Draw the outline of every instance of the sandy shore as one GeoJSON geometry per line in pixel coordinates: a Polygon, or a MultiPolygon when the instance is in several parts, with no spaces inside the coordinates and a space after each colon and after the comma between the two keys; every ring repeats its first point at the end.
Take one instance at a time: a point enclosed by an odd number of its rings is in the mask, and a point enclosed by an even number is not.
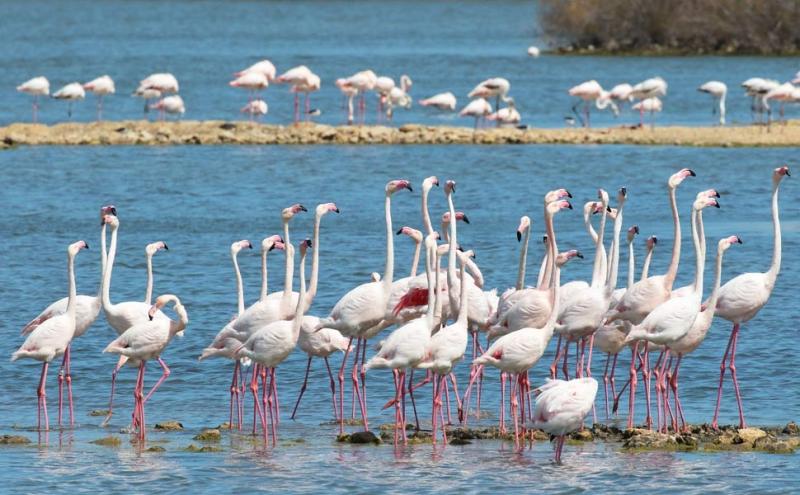
{"type": "Polygon", "coordinates": [[[718,127],[678,127],[674,126],[638,129],[620,127],[591,129],[485,129],[473,132],[472,128],[407,124],[398,128],[381,126],[332,126],[306,123],[296,126],[265,125],[246,122],[202,121],[160,122],[134,121],[92,123],[63,123],[50,126],[39,124],[14,124],[0,128],[0,148],[29,145],[99,145],[262,144],[537,144],[618,144],[641,145],[751,147],[760,146],[800,146],[800,123],[792,122],[787,125],[773,125],[771,129],[760,126],[718,127]]]}

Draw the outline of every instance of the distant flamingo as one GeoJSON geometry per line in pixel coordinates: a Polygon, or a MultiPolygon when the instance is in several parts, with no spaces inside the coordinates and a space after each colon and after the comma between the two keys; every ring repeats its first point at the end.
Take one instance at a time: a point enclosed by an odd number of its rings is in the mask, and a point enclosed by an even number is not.
{"type": "Polygon", "coordinates": [[[359,72],[345,79],[345,83],[358,91],[359,99],[359,112],[360,122],[363,126],[365,122],[366,106],[366,102],[365,98],[366,92],[371,91],[374,89],[377,82],[377,75],[371,70],[367,69],[359,72]]]}
{"type": "Polygon", "coordinates": [[[640,100],[639,104],[634,105],[633,109],[639,111],[640,115],[640,126],[644,127],[644,113],[647,111],[660,111],[661,103],[659,98],[667,95],[668,85],[665,80],[660,77],[653,77],[637,84],[632,87],[629,97],[634,100],[640,100]],[[644,104],[644,100],[650,100],[650,103],[644,104]],[[655,110],[656,106],[659,109],[655,110]]]}
{"type": "Polygon", "coordinates": [[[78,241],[68,246],[68,301],[66,313],[55,316],[42,323],[31,332],[17,351],[12,354],[11,360],[15,361],[21,358],[29,358],[43,362],[39,385],[37,390],[38,398],[37,429],[41,430],[41,417],[43,412],[45,422],[44,431],[49,430],[49,421],[47,411],[45,387],[49,363],[56,357],[66,352],[75,333],[76,327],[77,298],[74,268],[74,260],[79,251],[83,249],[88,249],[88,244],[84,241],[78,241]]]}
{"type": "Polygon", "coordinates": [[[727,86],[725,83],[718,81],[710,81],[705,83],[698,88],[698,91],[711,95],[713,98],[717,100],[718,106],[713,107],[712,114],[719,112],[719,125],[725,125],[725,119],[726,111],[725,102],[727,91],[727,86]]]}
{"type": "Polygon", "coordinates": [[[538,58],[540,55],[541,51],[538,47],[534,46],[530,46],[527,50],[528,57],[529,56],[533,58],[538,58]]]}
{"type": "MultiPolygon", "coordinates": [[[[310,106],[310,93],[319,91],[321,85],[321,81],[318,75],[311,73],[303,82],[293,85],[290,92],[297,93],[304,93],[304,110],[305,120],[309,120],[312,115],[312,110],[310,106]]],[[[299,121],[299,114],[297,118],[299,121]]]]}
{"type": "Polygon", "coordinates": [[[746,427],[740,391],[736,373],[735,359],[740,325],[754,318],[767,303],[777,280],[781,264],[781,230],[778,205],[778,191],[782,178],[790,176],[788,165],[774,169],[772,176],[772,216],[774,236],[774,247],[771,265],[767,272],[753,272],[741,274],[725,283],[720,290],[716,311],[716,315],[733,323],[733,329],[720,366],[720,375],[715,412],[711,426],[718,429],[718,418],[722,394],[722,387],[726,365],[730,369],[738,404],[740,428],[746,427]]]}
{"type": "Polygon", "coordinates": [[[425,99],[419,100],[419,104],[424,107],[433,107],[442,110],[455,111],[457,100],[455,96],[451,91],[437,94],[425,99]]]}
{"type": "Polygon", "coordinates": [[[248,102],[252,102],[255,93],[268,87],[269,83],[267,76],[260,72],[252,71],[246,71],[229,83],[230,86],[236,88],[241,88],[247,90],[249,94],[248,98],[248,102]]]}
{"type": "Polygon", "coordinates": [[[507,100],[507,107],[502,108],[496,112],[490,114],[485,118],[490,121],[495,121],[502,125],[515,125],[519,123],[521,119],[521,115],[517,109],[513,98],[509,97],[507,100]]]}
{"type": "Polygon", "coordinates": [[[617,108],[621,110],[625,102],[632,102],[633,98],[632,96],[633,86],[628,83],[621,83],[616,85],[609,90],[609,98],[617,104],[617,108]]]}
{"type": "Polygon", "coordinates": [[[779,122],[785,124],[784,115],[784,108],[786,103],[796,103],[795,94],[796,88],[792,83],[787,82],[770,90],[764,95],[763,100],[764,105],[767,111],[771,113],[771,108],[769,105],[771,99],[780,103],[779,114],[779,122]]]}
{"type": "Polygon", "coordinates": [[[596,80],[589,80],[573,87],[568,90],[568,95],[579,98],[579,101],[573,105],[572,110],[581,122],[584,127],[591,127],[590,122],[590,106],[593,101],[598,109],[602,110],[610,106],[615,115],[618,114],[618,109],[610,96],[609,92],[604,90],[596,80]],[[584,105],[584,115],[583,117],[577,112],[577,108],[582,102],[584,105]]]}
{"type": "Polygon", "coordinates": [[[347,124],[352,126],[354,118],[354,114],[353,99],[359,94],[359,90],[346,79],[342,78],[336,80],[335,85],[339,88],[346,100],[345,104],[347,111],[347,124]]]}
{"type": "Polygon", "coordinates": [[[258,119],[268,113],[268,107],[267,103],[263,100],[255,99],[248,102],[248,104],[241,108],[240,112],[243,113],[248,114],[251,121],[258,119]]]}
{"type": "MultiPolygon", "coordinates": [[[[751,110],[751,114],[754,122],[763,123],[763,116],[764,110],[769,110],[764,100],[765,97],[768,92],[780,86],[779,81],[755,77],[748,79],[741,84],[745,91],[746,95],[752,99],[751,110]]],[[[770,120],[772,115],[768,115],[767,124],[770,120]]]]}
{"type": "MultiPolygon", "coordinates": [[[[147,104],[148,100],[160,98],[165,95],[178,93],[180,88],[178,81],[175,76],[170,73],[155,73],[142,80],[133,95],[144,98],[146,102],[145,107],[145,114],[152,106],[147,104]]],[[[164,115],[164,108],[159,108],[160,112],[160,116],[163,121],[164,115]]],[[[178,99],[169,101],[177,104],[178,99]]],[[[181,107],[183,104],[182,100],[179,99],[181,107]]]]}
{"type": "Polygon", "coordinates": [[[109,75],[104,75],[83,84],[84,89],[93,93],[98,96],[97,107],[97,119],[98,121],[102,120],[103,100],[106,95],[115,94],[115,85],[113,80],[109,75]]]}
{"type": "Polygon", "coordinates": [[[555,463],[560,464],[566,433],[580,429],[583,425],[584,419],[592,409],[597,392],[598,384],[594,378],[577,378],[569,381],[557,380],[550,380],[544,385],[535,391],[539,393],[536,399],[534,414],[534,427],[541,429],[548,433],[557,437],[555,451],[555,463]]]}
{"type": "Polygon", "coordinates": [[[269,82],[273,82],[276,77],[276,69],[274,65],[271,61],[265,59],[256,63],[241,71],[235,73],[234,76],[239,77],[247,73],[252,72],[259,73],[265,76],[269,82]]]}
{"type": "Polygon", "coordinates": [[[495,98],[495,111],[499,111],[499,105],[500,101],[507,101],[508,94],[510,90],[510,83],[507,79],[499,77],[493,77],[485,80],[478,84],[468,95],[469,98],[495,98]]]}
{"type": "MultiPolygon", "coordinates": [[[[651,129],[654,129],[655,125],[655,114],[661,112],[663,108],[663,105],[661,101],[658,97],[651,97],[638,102],[632,106],[632,110],[638,110],[642,116],[645,112],[649,112],[651,115],[651,129]]],[[[640,126],[644,124],[640,124],[640,126]]]]}
{"type": "MultiPolygon", "coordinates": [[[[289,84],[294,95],[294,121],[296,124],[299,120],[299,92],[295,88],[301,85],[309,85],[314,82],[313,78],[315,76],[308,67],[304,65],[300,65],[290,69],[276,78],[276,83],[283,84],[289,84]]],[[[317,88],[318,90],[319,78],[316,78],[317,88]]]]}
{"type": "Polygon", "coordinates": [[[64,86],[54,93],[53,92],[52,98],[60,100],[66,100],[68,103],[68,118],[71,119],[73,102],[77,100],[83,100],[85,97],[85,92],[82,85],[76,82],[74,82],[64,86]]]}
{"type": "Polygon", "coordinates": [[[492,111],[491,106],[485,98],[478,98],[473,100],[459,112],[459,116],[464,117],[472,117],[475,119],[474,130],[477,130],[480,119],[485,119],[492,111]]]}
{"type": "Polygon", "coordinates": [[[24,93],[34,96],[32,105],[33,111],[33,122],[36,123],[37,121],[39,105],[39,98],[42,96],[48,96],[50,88],[49,82],[44,76],[39,76],[31,79],[16,87],[16,91],[24,93]]]}
{"type": "Polygon", "coordinates": [[[108,352],[122,355],[119,360],[123,363],[129,359],[139,361],[139,372],[134,393],[135,402],[133,417],[133,427],[138,429],[138,437],[141,442],[145,440],[146,424],[144,406],[146,402],[158,388],[170,375],[171,371],[160,356],[175,335],[184,331],[189,322],[187,312],[176,295],[169,294],[158,296],[155,303],[147,312],[149,321],[141,322],[131,327],[106,347],[103,352],[108,352]],[[144,378],[146,361],[156,358],[162,369],[162,375],[145,396],[144,392],[144,378]],[[175,321],[168,318],[155,318],[157,313],[161,314],[161,308],[171,302],[179,320],[175,321]]]}
{"type": "Polygon", "coordinates": [[[163,98],[149,107],[152,109],[157,109],[162,116],[162,120],[164,120],[164,113],[182,115],[186,112],[183,99],[178,95],[172,95],[163,98]]]}

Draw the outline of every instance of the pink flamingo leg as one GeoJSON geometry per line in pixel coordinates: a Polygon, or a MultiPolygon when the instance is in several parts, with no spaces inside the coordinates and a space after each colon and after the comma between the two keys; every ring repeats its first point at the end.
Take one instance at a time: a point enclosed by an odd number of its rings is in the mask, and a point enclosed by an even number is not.
{"type": "Polygon", "coordinates": [[[74,418],[73,401],[71,383],[72,382],[71,375],[71,346],[68,346],[66,350],[66,377],[65,377],[67,385],[68,400],[70,417],[70,426],[74,426],[74,418]]]}
{"type": "Polygon", "coordinates": [[[514,428],[514,443],[516,451],[520,449],[519,434],[518,409],[517,392],[517,385],[518,381],[515,374],[511,374],[510,401],[510,413],[513,418],[514,428]]]}
{"type": "MultiPolygon", "coordinates": [[[[442,427],[441,426],[443,443],[445,446],[447,443],[446,425],[444,421],[444,416],[441,405],[441,398],[440,396],[439,405],[439,410],[442,427]]],[[[446,381],[446,376],[442,376],[442,385],[444,385],[446,391],[447,384],[446,381]]],[[[438,394],[441,395],[441,392],[438,394]]]]}
{"type": "Polygon", "coordinates": [[[608,421],[609,417],[609,412],[608,389],[608,384],[609,380],[608,371],[611,359],[611,355],[612,354],[608,353],[602,379],[604,387],[604,397],[606,418],[608,421]]]}
{"type": "MultiPolygon", "coordinates": [[[[359,403],[360,410],[362,417],[364,425],[364,430],[367,431],[369,430],[368,425],[367,413],[366,409],[366,405],[363,398],[361,394],[358,378],[358,364],[356,360],[353,367],[351,378],[354,392],[359,403]]],[[[366,347],[366,341],[362,339],[359,340],[363,342],[362,346],[366,347]]],[[[359,349],[357,345],[356,354],[356,359],[358,356],[358,351],[359,349]]]]}
{"type": "Polygon", "coordinates": [[[435,446],[437,442],[437,430],[438,406],[437,408],[438,393],[441,386],[441,382],[438,375],[435,375],[432,387],[433,388],[432,405],[432,415],[431,419],[432,423],[432,442],[435,446]]]}
{"type": "Polygon", "coordinates": [[[243,425],[244,409],[244,405],[246,390],[246,384],[244,367],[240,364],[239,371],[239,375],[238,404],[238,429],[242,431],[243,425]]]}
{"type": "MultiPolygon", "coordinates": [[[[361,381],[362,391],[361,395],[364,406],[364,416],[366,419],[366,404],[367,400],[366,379],[366,371],[364,367],[365,363],[367,362],[366,357],[367,343],[366,339],[363,339],[362,348],[362,352],[360,364],[360,375],[361,381]]],[[[413,383],[410,382],[409,381],[409,389],[413,383]]]]}
{"type": "Polygon", "coordinates": [[[115,384],[117,375],[122,365],[121,360],[115,367],[112,373],[111,392],[109,402],[109,409],[107,414],[104,420],[101,424],[101,427],[105,427],[109,422],[113,414],[113,400],[115,389],[115,384]]]}
{"type": "Polygon", "coordinates": [[[500,433],[503,434],[506,432],[505,421],[505,416],[506,384],[507,374],[504,372],[500,372],[501,396],[499,416],[500,433]]]}
{"type": "Polygon", "coordinates": [[[618,357],[618,353],[613,356],[612,366],[609,378],[609,382],[611,390],[612,396],[616,398],[615,383],[615,370],[617,362],[618,357]]]}
{"type": "Polygon", "coordinates": [[[351,380],[353,384],[351,395],[351,419],[355,419],[355,415],[356,407],[355,409],[356,395],[358,390],[355,384],[359,383],[358,382],[357,377],[358,363],[361,355],[360,351],[362,340],[360,337],[356,341],[356,349],[354,355],[354,360],[353,367],[351,373],[351,380]]]}
{"type": "MultiPolygon", "coordinates": [[[[682,406],[680,402],[678,390],[678,373],[682,358],[682,354],[679,354],[675,364],[673,373],[670,381],[670,385],[672,389],[675,402],[676,412],[676,416],[679,416],[681,423],[681,430],[685,432],[686,426],[686,422],[683,411],[682,406]]],[[[677,422],[676,424],[676,431],[677,429],[677,422]]]]}
{"type": "Polygon", "coordinates": [[[44,431],[49,431],[49,420],[47,412],[46,395],[46,384],[47,372],[49,364],[48,362],[44,362],[42,368],[40,380],[37,390],[38,401],[37,416],[37,429],[41,432],[41,417],[43,412],[45,423],[44,431]]]}
{"type": "Polygon", "coordinates": [[[559,334],[557,342],[556,350],[555,351],[555,355],[550,367],[550,379],[556,379],[557,375],[557,367],[560,356],[562,340],[563,336],[559,334]]]}
{"type": "Polygon", "coordinates": [[[647,428],[652,430],[651,398],[651,389],[650,385],[651,373],[648,346],[649,342],[645,342],[644,349],[644,358],[645,364],[642,372],[643,374],[643,380],[645,388],[647,412],[645,422],[647,428]]]}
{"type": "Polygon", "coordinates": [[[334,417],[335,420],[338,420],[336,404],[336,395],[335,382],[329,363],[327,356],[324,360],[329,377],[330,381],[330,386],[332,397],[332,401],[334,417]]]}
{"type": "Polygon", "coordinates": [[[297,401],[290,418],[295,420],[296,413],[301,400],[304,393],[307,387],[307,382],[310,370],[312,359],[312,355],[308,355],[307,365],[304,378],[297,401]]]}
{"type": "Polygon", "coordinates": [[[734,334],[738,331],[739,324],[734,324],[733,330],[730,335],[727,347],[720,365],[720,375],[717,396],[716,405],[713,419],[711,424],[711,428],[718,429],[718,417],[720,409],[724,376],[726,367],[726,361],[731,350],[734,338],[734,334]]]}
{"type": "Polygon", "coordinates": [[[63,397],[63,391],[64,373],[66,364],[66,360],[68,356],[68,352],[69,346],[68,346],[64,353],[61,365],[59,369],[57,377],[58,383],[58,424],[60,428],[62,425],[62,419],[63,397]]]}
{"type": "Polygon", "coordinates": [[[401,391],[400,386],[400,374],[399,370],[392,370],[395,387],[395,399],[394,403],[395,413],[394,436],[394,445],[396,446],[398,443],[399,425],[401,421],[400,416],[401,391]]]}
{"type": "Polygon", "coordinates": [[[146,403],[159,386],[170,376],[171,372],[167,365],[160,356],[157,361],[162,368],[162,375],[156,383],[151,389],[145,397],[143,404],[146,403]]]}
{"type": "MultiPolygon", "coordinates": [[[[444,386],[445,399],[445,403],[447,408],[447,417],[448,419],[446,424],[452,424],[451,408],[450,403],[449,389],[448,384],[446,379],[448,375],[442,375],[441,379],[444,386]]],[[[443,428],[445,424],[443,421],[443,428]]]]}
{"type": "Polygon", "coordinates": [[[268,382],[269,372],[262,374],[262,386],[263,390],[262,395],[262,401],[265,419],[266,423],[263,434],[266,448],[269,436],[268,430],[273,423],[273,413],[270,401],[271,391],[271,386],[268,382]]]}
{"type": "Polygon", "coordinates": [[[563,360],[562,371],[566,380],[569,380],[568,369],[569,344],[570,344],[569,340],[565,339],[564,346],[564,356],[563,360]]]}
{"type": "Polygon", "coordinates": [[[524,376],[524,381],[525,387],[524,391],[525,395],[525,399],[527,403],[528,414],[531,421],[533,420],[533,410],[530,391],[530,386],[529,369],[524,376]]]}
{"type": "Polygon", "coordinates": [[[518,383],[517,394],[519,397],[519,412],[521,427],[521,434],[524,439],[525,436],[525,430],[526,408],[526,402],[524,399],[525,389],[524,374],[517,374],[517,379],[518,383]]]}
{"type": "Polygon", "coordinates": [[[408,393],[411,399],[412,409],[414,413],[415,425],[417,431],[419,431],[420,427],[415,403],[415,399],[413,393],[413,376],[414,370],[412,367],[409,377],[409,381],[408,393]]]}
{"type": "Polygon", "coordinates": [[[348,356],[353,339],[353,337],[350,337],[342,362],[338,375],[339,389],[339,414],[338,416],[340,427],[339,435],[344,434],[344,372],[346,365],[348,356]]]}
{"type": "Polygon", "coordinates": [[[456,378],[454,373],[450,372],[449,376],[452,383],[455,399],[457,404],[457,408],[459,412],[462,410],[462,404],[459,395],[456,378]]]}
{"type": "Polygon", "coordinates": [[[664,351],[661,351],[657,360],[653,368],[653,372],[655,380],[657,411],[657,416],[656,429],[660,431],[662,423],[662,401],[663,395],[661,387],[661,370],[662,362],[664,359],[664,351]]]}
{"type": "Polygon", "coordinates": [[[271,384],[270,407],[274,409],[274,419],[272,422],[272,439],[273,447],[276,446],[277,438],[277,426],[280,422],[280,410],[278,397],[276,368],[270,368],[270,380],[271,384]]]}
{"type": "Polygon", "coordinates": [[[630,385],[628,410],[628,419],[627,428],[632,429],[634,425],[635,399],[635,395],[637,380],[636,358],[637,354],[638,342],[635,342],[632,351],[632,356],[630,368],[630,379],[629,381],[630,385]]]}
{"type": "Polygon", "coordinates": [[[743,408],[740,390],[736,372],[735,359],[737,343],[738,343],[739,326],[735,325],[733,332],[733,344],[730,356],[729,368],[731,372],[739,413],[740,428],[746,428],[746,424],[743,411],[743,408]]]}
{"type": "Polygon", "coordinates": [[[240,366],[240,362],[236,359],[235,362],[231,384],[230,389],[230,405],[229,424],[228,428],[230,431],[233,427],[234,407],[234,402],[236,403],[237,415],[237,421],[238,419],[238,410],[239,406],[238,395],[238,378],[240,366]]]}
{"type": "Polygon", "coordinates": [[[258,384],[259,370],[260,366],[254,363],[250,386],[250,389],[252,393],[254,402],[253,413],[253,423],[252,434],[255,435],[257,431],[257,418],[261,421],[262,427],[266,429],[266,422],[264,412],[261,408],[258,397],[258,384]]]}

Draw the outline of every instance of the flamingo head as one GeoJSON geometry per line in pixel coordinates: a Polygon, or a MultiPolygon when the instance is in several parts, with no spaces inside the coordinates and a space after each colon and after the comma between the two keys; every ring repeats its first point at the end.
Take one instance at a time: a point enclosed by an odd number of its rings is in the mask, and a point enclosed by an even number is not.
{"type": "Polygon", "coordinates": [[[336,204],[331,202],[332,203],[326,203],[320,204],[316,207],[315,212],[316,217],[320,217],[330,212],[340,213],[340,211],[336,204]]]}
{"type": "MultiPolygon", "coordinates": [[[[470,221],[466,214],[462,211],[457,211],[455,215],[456,217],[456,221],[462,221],[467,224],[470,224],[470,221]]],[[[449,212],[445,212],[442,216],[442,223],[447,226],[450,222],[451,217],[449,212]]]]}
{"type": "Polygon", "coordinates": [[[386,193],[390,195],[400,190],[405,189],[410,190],[408,191],[413,192],[413,190],[410,181],[403,179],[393,180],[388,182],[385,189],[386,193]]]}
{"type": "Polygon", "coordinates": [[[572,198],[571,193],[566,189],[562,188],[560,189],[552,190],[547,193],[544,198],[544,205],[548,204],[552,202],[567,198],[572,198]]]}
{"type": "Polygon", "coordinates": [[[161,310],[169,301],[174,301],[176,310],[177,310],[180,305],[180,302],[176,296],[169,294],[165,294],[157,297],[155,302],[148,311],[148,316],[149,320],[153,320],[157,312],[161,310]]]}
{"type": "Polygon", "coordinates": [[[732,236],[721,239],[718,244],[718,252],[721,253],[725,251],[730,247],[735,244],[742,244],[741,238],[737,236],[732,236]]]}
{"type": "Polygon", "coordinates": [[[657,244],[658,241],[657,236],[653,235],[649,237],[648,238],[646,242],[647,249],[650,251],[654,249],[657,244]]]}
{"type": "Polygon", "coordinates": [[[104,216],[103,217],[101,223],[103,225],[107,225],[111,226],[112,229],[116,229],[119,225],[119,221],[117,216],[115,215],[108,214],[104,216]]]}
{"type": "Polygon", "coordinates": [[[410,237],[417,244],[423,242],[423,237],[422,232],[416,229],[407,226],[403,226],[397,231],[396,235],[404,234],[410,237]]]}
{"type": "Polygon", "coordinates": [[[679,185],[688,177],[694,177],[696,176],[695,172],[688,168],[684,168],[674,174],[669,178],[668,183],[668,187],[672,189],[676,188],[679,185]]]}
{"type": "Polygon", "coordinates": [[[568,251],[562,252],[558,254],[555,260],[556,264],[559,268],[563,266],[568,262],[573,259],[577,257],[583,259],[583,255],[577,250],[570,250],[568,251]]]}
{"type": "Polygon", "coordinates": [[[426,249],[432,250],[436,249],[437,242],[440,238],[440,234],[434,231],[434,232],[425,236],[425,243],[426,249]]]}
{"type": "Polygon", "coordinates": [[[603,189],[598,189],[598,198],[604,207],[609,204],[609,196],[607,192],[603,189]]]}
{"type": "Polygon", "coordinates": [[[422,188],[423,192],[427,192],[431,190],[433,186],[439,186],[439,179],[435,176],[431,176],[424,179],[422,184],[422,188]]]}
{"type": "Polygon", "coordinates": [[[169,250],[168,245],[163,241],[159,241],[152,243],[148,244],[145,249],[147,255],[152,257],[155,253],[161,250],[169,250]]]}
{"type": "Polygon", "coordinates": [[[101,207],[100,212],[101,225],[104,225],[105,223],[103,220],[105,215],[111,215],[115,216],[118,214],[114,205],[109,204],[101,207]]]}
{"type": "Polygon", "coordinates": [[[546,234],[542,236],[542,241],[545,246],[548,242],[548,237],[546,234]]]}
{"type": "Polygon", "coordinates": [[[453,180],[447,180],[444,187],[444,191],[446,195],[449,195],[456,192],[456,182],[453,180]]]}
{"type": "Polygon", "coordinates": [[[617,219],[617,216],[619,211],[617,208],[607,207],[606,208],[607,214],[608,216],[612,221],[617,219]]]}
{"type": "Polygon", "coordinates": [[[312,240],[307,238],[302,241],[301,241],[299,245],[301,257],[306,255],[307,250],[312,248],[312,240]]]}
{"type": "Polygon", "coordinates": [[[282,219],[287,221],[293,218],[293,216],[300,212],[305,212],[308,210],[301,204],[295,204],[291,206],[282,210],[282,219]]]}
{"type": "Polygon", "coordinates": [[[693,208],[695,211],[699,211],[707,207],[712,206],[718,208],[720,207],[720,205],[716,198],[711,198],[703,197],[696,200],[693,204],[693,208]]]}
{"type": "Polygon", "coordinates": [[[696,199],[705,198],[718,198],[720,197],[720,193],[715,189],[707,189],[709,190],[702,191],[697,194],[696,199]]]}
{"type": "Polygon", "coordinates": [[[551,215],[553,215],[563,209],[571,209],[573,208],[570,202],[565,200],[558,200],[547,204],[546,208],[546,212],[551,215]]]}
{"type": "Polygon", "coordinates": [[[83,249],[89,249],[88,242],[81,240],[68,245],[68,254],[74,257],[77,253],[83,249]]]}
{"type": "Polygon", "coordinates": [[[231,248],[231,253],[234,255],[238,254],[242,249],[253,249],[252,243],[248,240],[241,240],[236,242],[232,243],[231,248]]]}
{"type": "Polygon", "coordinates": [[[790,175],[789,167],[785,165],[775,169],[773,175],[773,180],[776,184],[785,177],[789,177],[790,175]]]}
{"type": "Polygon", "coordinates": [[[522,240],[523,233],[529,230],[531,225],[531,219],[527,216],[522,216],[520,219],[520,223],[517,230],[516,234],[518,242],[522,240]]]}
{"type": "Polygon", "coordinates": [[[624,202],[627,198],[627,189],[624,185],[618,189],[617,194],[617,198],[618,204],[624,203],[624,202]]]}
{"type": "Polygon", "coordinates": [[[282,238],[278,235],[272,235],[262,240],[261,247],[262,253],[266,253],[271,251],[275,249],[283,250],[285,246],[282,238]]]}
{"type": "Polygon", "coordinates": [[[457,256],[458,256],[460,261],[463,263],[468,259],[474,259],[476,256],[474,250],[468,250],[464,251],[458,251],[457,256]]]}
{"type": "Polygon", "coordinates": [[[629,243],[633,242],[634,237],[640,233],[640,231],[638,225],[633,225],[628,229],[627,234],[627,239],[629,243]]]}

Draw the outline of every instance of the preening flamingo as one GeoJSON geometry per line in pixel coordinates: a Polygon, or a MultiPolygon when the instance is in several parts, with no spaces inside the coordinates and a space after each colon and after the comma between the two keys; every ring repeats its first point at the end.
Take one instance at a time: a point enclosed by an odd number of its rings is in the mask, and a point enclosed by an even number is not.
{"type": "Polygon", "coordinates": [[[130,359],[139,363],[139,371],[134,392],[135,399],[132,426],[138,429],[138,437],[140,441],[145,441],[146,425],[144,405],[165,380],[170,376],[171,372],[161,355],[175,335],[184,331],[188,324],[188,316],[185,309],[176,295],[166,294],[158,297],[155,303],[147,312],[149,321],[137,323],[128,329],[106,347],[103,352],[121,354],[120,362],[124,362],[130,359]],[[162,369],[162,375],[145,396],[144,392],[144,378],[146,361],[156,358],[162,369]],[[158,313],[162,315],[161,309],[168,303],[173,303],[173,308],[178,317],[177,322],[166,317],[157,318],[158,313]]]}
{"type": "Polygon", "coordinates": [[[264,73],[255,71],[245,71],[228,84],[235,88],[241,88],[247,90],[249,94],[248,101],[252,102],[255,93],[268,87],[269,83],[267,77],[264,73]]]}
{"type": "Polygon", "coordinates": [[[44,76],[37,76],[23,83],[16,88],[17,91],[33,96],[33,101],[32,105],[33,111],[33,121],[35,124],[38,120],[39,100],[41,96],[48,96],[50,88],[49,82],[44,76]]]}
{"type": "Polygon", "coordinates": [[[717,105],[712,108],[712,114],[719,113],[719,125],[725,125],[725,119],[726,111],[725,102],[727,91],[727,86],[725,83],[718,81],[710,81],[705,83],[698,88],[698,91],[709,94],[711,96],[717,101],[717,105]]]}
{"type": "Polygon", "coordinates": [[[366,92],[374,90],[378,77],[372,70],[367,69],[356,73],[349,77],[344,79],[342,86],[348,86],[356,90],[359,97],[359,114],[360,122],[363,126],[365,122],[366,106],[366,102],[365,98],[366,92]]]}
{"type": "Polygon", "coordinates": [[[495,111],[499,111],[499,104],[501,100],[505,102],[507,100],[510,89],[510,83],[507,79],[499,77],[493,77],[485,80],[478,84],[468,95],[469,98],[495,98],[495,111]]]}
{"type": "Polygon", "coordinates": [[[644,112],[651,111],[651,119],[655,119],[652,114],[655,111],[661,111],[661,102],[659,98],[666,96],[668,85],[665,80],[660,77],[653,77],[637,84],[632,87],[629,97],[634,100],[641,100],[637,104],[633,106],[633,110],[638,110],[640,114],[640,126],[644,127],[644,112]],[[648,100],[648,103],[643,103],[648,100]]]}
{"type": "Polygon", "coordinates": [[[716,315],[733,323],[733,329],[720,366],[720,376],[714,417],[712,421],[712,427],[717,428],[722,394],[723,381],[726,367],[730,370],[738,405],[740,428],[746,427],[735,363],[736,351],[740,326],[755,317],[768,301],[774,288],[781,265],[781,230],[778,203],[778,192],[782,178],[790,176],[788,165],[774,169],[772,176],[771,206],[774,237],[773,255],[770,267],[766,272],[753,272],[741,274],[725,283],[720,290],[716,308],[716,315]]]}
{"type": "Polygon", "coordinates": [[[556,436],[555,457],[555,462],[560,465],[563,448],[567,433],[580,429],[583,425],[584,419],[591,410],[596,396],[598,384],[594,378],[577,378],[569,381],[557,380],[550,380],[544,385],[535,391],[539,393],[536,399],[534,414],[534,427],[541,429],[550,434],[556,436]]]}
{"type": "Polygon", "coordinates": [[[452,92],[445,92],[443,93],[439,93],[427,98],[419,100],[419,104],[424,107],[433,107],[445,111],[455,111],[457,100],[455,96],[452,92]]]}
{"type": "Polygon", "coordinates": [[[598,109],[602,110],[610,106],[615,115],[619,113],[616,105],[611,98],[609,92],[604,90],[596,80],[590,80],[577,85],[568,90],[569,95],[579,99],[572,107],[572,111],[578,118],[584,127],[590,127],[590,106],[592,101],[598,109]],[[577,108],[582,102],[584,105],[584,117],[577,112],[577,108]]]}
{"type": "MultiPolygon", "coordinates": [[[[645,112],[649,112],[651,115],[651,128],[655,128],[655,114],[661,112],[663,108],[662,101],[657,97],[651,97],[635,103],[632,107],[633,110],[638,110],[642,116],[645,112]]],[[[643,125],[641,122],[639,126],[643,125]]]]}
{"type": "Polygon", "coordinates": [[[474,129],[477,130],[480,119],[485,118],[492,112],[491,106],[485,98],[478,98],[473,100],[459,112],[459,116],[464,117],[473,117],[475,120],[474,129]]]}
{"type": "Polygon", "coordinates": [[[72,113],[72,106],[74,101],[85,99],[85,91],[82,85],[76,81],[68,84],[61,88],[52,95],[52,98],[60,100],[66,100],[68,103],[68,118],[71,119],[72,113]]]}
{"type": "Polygon", "coordinates": [[[255,99],[248,102],[248,104],[241,108],[240,112],[243,113],[248,114],[251,121],[255,119],[258,119],[262,116],[268,114],[268,107],[267,103],[263,100],[255,99]]]}
{"type": "Polygon", "coordinates": [[[269,60],[266,59],[261,61],[257,62],[245,69],[241,71],[235,73],[234,76],[239,77],[247,73],[253,72],[262,74],[270,82],[274,81],[276,77],[276,68],[274,64],[269,60]]]}
{"type": "Polygon", "coordinates": [[[37,429],[41,430],[41,417],[43,412],[45,425],[44,430],[49,430],[49,420],[47,412],[46,395],[46,380],[49,363],[56,357],[65,354],[74,336],[76,328],[77,296],[74,268],[74,260],[79,251],[83,249],[88,249],[88,244],[84,241],[77,241],[69,246],[67,250],[68,258],[68,302],[66,312],[52,317],[38,325],[29,335],[17,351],[12,354],[11,360],[15,361],[21,358],[27,358],[42,361],[42,371],[37,392],[38,398],[37,429]]]}
{"type": "Polygon", "coordinates": [[[513,98],[507,98],[507,106],[486,116],[486,119],[490,121],[495,121],[502,125],[515,125],[519,123],[521,119],[521,116],[517,109],[513,98]]]}
{"type": "Polygon", "coordinates": [[[163,98],[154,104],[150,106],[150,108],[159,110],[163,120],[165,114],[183,115],[186,111],[183,99],[178,95],[172,95],[163,98]]]}
{"type": "Polygon", "coordinates": [[[97,119],[98,121],[102,120],[103,101],[105,96],[115,93],[115,85],[113,80],[109,75],[104,75],[83,84],[84,89],[93,93],[97,96],[97,119]]]}
{"type": "MultiPolygon", "coordinates": [[[[751,107],[751,113],[754,122],[763,123],[763,112],[769,108],[765,103],[764,98],[768,92],[780,86],[779,81],[755,77],[748,79],[741,84],[741,87],[744,88],[746,95],[751,98],[752,102],[751,107]]],[[[767,124],[772,116],[768,115],[767,124]]]]}

